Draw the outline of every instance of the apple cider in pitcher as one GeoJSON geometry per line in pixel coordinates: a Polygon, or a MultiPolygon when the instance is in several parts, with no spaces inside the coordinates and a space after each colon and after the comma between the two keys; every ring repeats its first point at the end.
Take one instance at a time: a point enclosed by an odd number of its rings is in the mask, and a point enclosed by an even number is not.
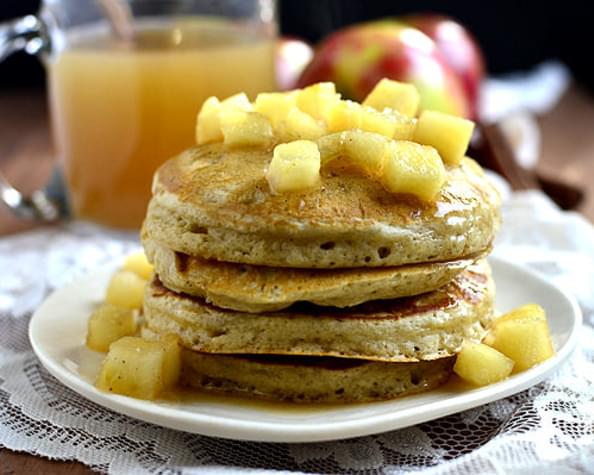
{"type": "Polygon", "coordinates": [[[117,227],[133,228],[140,226],[149,199],[153,172],[162,162],[193,144],[196,115],[207,96],[226,97],[239,91],[245,91],[253,98],[259,91],[275,90],[274,67],[274,40],[268,36],[245,31],[224,20],[189,19],[165,24],[148,24],[137,27],[136,36],[131,44],[109,40],[107,31],[94,30],[80,31],[68,38],[69,48],[49,65],[50,98],[55,142],[68,185],[70,205],[74,216],[117,227]]]}

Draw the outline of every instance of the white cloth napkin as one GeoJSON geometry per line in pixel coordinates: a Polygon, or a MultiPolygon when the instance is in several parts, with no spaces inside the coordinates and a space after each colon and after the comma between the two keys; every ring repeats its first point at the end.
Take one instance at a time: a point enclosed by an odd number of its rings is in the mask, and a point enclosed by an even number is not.
{"type": "Polygon", "coordinates": [[[569,362],[547,381],[514,396],[454,415],[401,430],[345,441],[311,444],[278,444],[229,441],[165,429],[105,410],[62,386],[42,368],[31,350],[27,337],[27,326],[31,313],[48,293],[84,272],[123,256],[139,245],[133,235],[111,233],[93,226],[77,223],[0,239],[0,446],[62,460],[78,460],[102,472],[134,474],[177,473],[191,474],[234,473],[364,473],[496,474],[507,473],[594,473],[594,228],[578,214],[562,212],[543,195],[537,192],[510,195],[504,206],[504,224],[495,247],[495,254],[525,265],[571,290],[579,300],[585,319],[580,346],[569,362]]]}

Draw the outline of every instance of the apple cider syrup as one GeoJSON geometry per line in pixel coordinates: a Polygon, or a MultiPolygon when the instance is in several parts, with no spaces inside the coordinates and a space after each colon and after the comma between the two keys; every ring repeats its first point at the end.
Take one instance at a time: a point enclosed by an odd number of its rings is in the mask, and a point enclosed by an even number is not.
{"type": "Polygon", "coordinates": [[[153,172],[162,162],[193,144],[197,111],[209,95],[226,97],[241,90],[254,97],[260,91],[275,89],[274,68],[274,42],[271,38],[238,28],[228,21],[193,18],[163,23],[140,23],[133,45],[110,40],[107,31],[98,29],[78,31],[66,38],[70,47],[49,64],[49,79],[54,141],[63,163],[74,216],[117,227],[136,228],[141,224],[149,198],[153,172]]]}

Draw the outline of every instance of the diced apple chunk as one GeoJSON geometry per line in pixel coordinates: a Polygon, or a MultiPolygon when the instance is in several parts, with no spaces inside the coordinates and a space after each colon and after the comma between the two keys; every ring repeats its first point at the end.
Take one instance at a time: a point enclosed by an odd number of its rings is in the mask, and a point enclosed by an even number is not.
{"type": "Polygon", "coordinates": [[[305,190],[317,185],[319,181],[320,163],[320,154],[316,143],[305,140],[299,140],[284,144],[277,145],[274,149],[273,156],[266,174],[266,178],[273,193],[279,193],[305,190]]]}
{"type": "Polygon", "coordinates": [[[374,88],[365,99],[362,104],[366,106],[372,107],[378,111],[383,111],[388,108],[410,117],[414,117],[417,113],[420,101],[420,96],[414,85],[391,80],[384,78],[376,84],[374,88]]]}
{"type": "Polygon", "coordinates": [[[223,136],[220,128],[219,115],[221,107],[219,99],[211,95],[203,104],[197,118],[196,129],[196,141],[198,145],[212,142],[223,141],[223,136]]]}
{"type": "Polygon", "coordinates": [[[292,109],[296,107],[297,93],[295,90],[290,92],[286,92],[262,93],[258,94],[254,103],[254,110],[259,113],[267,117],[270,121],[274,129],[279,129],[281,125],[286,119],[292,109]]]}
{"type": "MultiPolygon", "coordinates": [[[[416,126],[417,119],[409,119],[405,120],[396,120],[396,125],[393,137],[394,139],[399,140],[413,141],[414,133],[416,126]]],[[[405,118],[401,114],[400,119],[405,118]]]]}
{"type": "Polygon", "coordinates": [[[125,336],[132,335],[136,332],[136,322],[134,314],[132,310],[127,308],[118,307],[108,304],[103,304],[93,312],[88,322],[88,328],[86,344],[91,349],[97,351],[104,352],[108,351],[110,344],[119,339],[125,336]]]}
{"type": "Polygon", "coordinates": [[[146,281],[133,272],[123,270],[115,273],[109,282],[106,294],[106,303],[120,307],[132,309],[139,309],[143,306],[144,292],[146,281]]]}
{"type": "Polygon", "coordinates": [[[291,141],[302,139],[309,140],[316,140],[326,133],[326,126],[321,122],[316,120],[308,114],[295,107],[290,110],[287,116],[283,133],[291,141]]]}
{"type": "Polygon", "coordinates": [[[145,280],[148,280],[151,276],[153,272],[153,266],[149,262],[144,252],[140,251],[129,255],[125,260],[123,266],[123,270],[129,271],[133,272],[145,280]]]}
{"type": "Polygon", "coordinates": [[[495,326],[501,323],[509,321],[543,320],[546,321],[546,315],[544,309],[540,305],[536,304],[525,304],[510,311],[504,314],[495,320],[494,324],[495,326]]]}
{"type": "Polygon", "coordinates": [[[385,112],[380,112],[370,107],[363,107],[361,113],[361,123],[360,128],[365,131],[377,133],[385,136],[389,138],[393,138],[399,140],[411,140],[413,136],[416,120],[393,111],[386,110],[385,112]]]}
{"type": "Polygon", "coordinates": [[[217,97],[212,96],[205,100],[199,113],[197,118],[196,129],[196,141],[198,145],[213,142],[219,142],[224,140],[221,128],[220,118],[221,112],[237,110],[248,112],[253,110],[253,107],[245,93],[239,93],[225,99],[221,103],[217,97]]]}
{"type": "Polygon", "coordinates": [[[162,372],[164,388],[168,388],[175,385],[178,381],[181,368],[181,345],[180,347],[178,336],[174,334],[163,334],[159,336],[159,342],[163,345],[164,351],[163,368],[162,372]]]}
{"type": "Polygon", "coordinates": [[[406,141],[395,141],[390,143],[390,149],[384,163],[384,171],[379,180],[387,190],[394,193],[408,193],[416,196],[423,200],[432,200],[439,192],[446,178],[446,172],[442,160],[435,149],[412,142],[406,141]]]}
{"type": "Polygon", "coordinates": [[[379,134],[357,130],[352,130],[343,132],[344,142],[344,152],[350,162],[354,164],[370,176],[377,178],[383,175],[384,165],[387,155],[390,150],[390,143],[389,139],[379,134]]]}
{"type": "Polygon", "coordinates": [[[147,341],[140,338],[131,336],[122,338],[111,344],[107,355],[103,362],[96,384],[97,388],[107,391],[143,399],[155,399],[165,390],[172,386],[178,380],[181,364],[181,357],[180,348],[176,338],[162,338],[158,341],[147,341]]]}
{"type": "Polygon", "coordinates": [[[310,115],[317,120],[327,120],[328,113],[333,107],[335,103],[339,101],[340,97],[336,92],[334,83],[330,82],[322,82],[307,87],[299,91],[297,97],[297,104],[300,109],[310,115]]]}
{"type": "Polygon", "coordinates": [[[328,111],[327,117],[326,121],[330,132],[334,132],[360,128],[362,121],[362,108],[360,104],[349,100],[340,100],[335,103],[328,111]]]}
{"type": "Polygon", "coordinates": [[[318,148],[320,153],[320,158],[322,166],[337,158],[338,158],[344,154],[344,144],[346,137],[346,132],[337,132],[339,133],[334,133],[320,137],[317,141],[318,148]]]}
{"type": "Polygon", "coordinates": [[[413,140],[418,143],[432,146],[437,149],[446,164],[458,166],[465,155],[474,129],[474,124],[472,121],[451,115],[436,111],[423,111],[417,123],[414,134],[413,140]]]}
{"type": "Polygon", "coordinates": [[[490,346],[504,354],[515,361],[515,371],[523,371],[532,367],[552,357],[555,353],[547,321],[530,319],[518,320],[510,319],[505,321],[497,322],[491,332],[492,337],[489,342],[490,346]]]}
{"type": "Polygon", "coordinates": [[[241,92],[231,96],[225,99],[221,102],[221,110],[239,110],[247,112],[251,112],[254,110],[252,105],[249,99],[245,93],[241,92]]]}
{"type": "Polygon", "coordinates": [[[502,380],[508,377],[512,372],[514,365],[514,361],[489,346],[479,343],[465,342],[461,350],[457,356],[453,371],[465,381],[478,386],[482,386],[494,383],[502,380]]]}
{"type": "Polygon", "coordinates": [[[273,138],[273,130],[270,121],[264,116],[255,112],[249,112],[233,109],[221,111],[219,117],[225,145],[233,148],[263,146],[269,145],[273,138]]]}

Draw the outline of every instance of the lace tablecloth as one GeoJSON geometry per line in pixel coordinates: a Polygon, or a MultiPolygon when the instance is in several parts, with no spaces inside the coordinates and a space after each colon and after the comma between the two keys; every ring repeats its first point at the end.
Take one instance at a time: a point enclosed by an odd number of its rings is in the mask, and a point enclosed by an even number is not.
{"type": "Polygon", "coordinates": [[[278,444],[231,441],[189,434],[161,428],[108,411],[84,399],[60,384],[43,369],[31,350],[27,337],[27,326],[31,313],[48,293],[84,272],[125,255],[138,246],[135,236],[113,233],[80,223],[31,232],[0,240],[0,446],[62,460],[78,460],[99,471],[114,473],[243,473],[269,471],[328,473],[344,472],[365,474],[418,472],[451,474],[474,473],[594,473],[594,229],[579,215],[561,212],[542,195],[535,192],[512,196],[504,206],[504,225],[495,248],[495,254],[523,264],[571,290],[580,302],[585,319],[580,346],[571,359],[556,375],[541,384],[514,396],[458,414],[408,428],[379,435],[337,442],[309,444],[278,444]]]}

